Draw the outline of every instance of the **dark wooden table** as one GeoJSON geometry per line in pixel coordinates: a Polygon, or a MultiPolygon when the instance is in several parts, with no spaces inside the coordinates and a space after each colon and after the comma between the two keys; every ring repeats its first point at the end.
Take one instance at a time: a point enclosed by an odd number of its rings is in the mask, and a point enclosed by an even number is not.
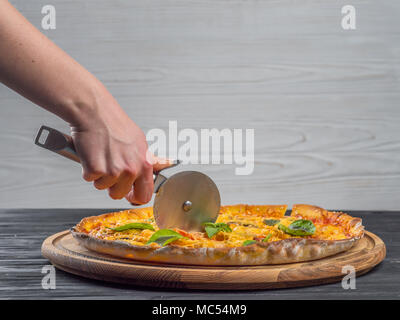
{"type": "Polygon", "coordinates": [[[367,274],[356,279],[356,290],[343,290],[340,283],[300,288],[242,292],[221,291],[223,292],[175,290],[118,285],[99,281],[90,280],[69,274],[60,270],[56,270],[56,289],[52,290],[42,289],[41,281],[44,276],[42,268],[50,263],[41,256],[40,248],[43,240],[50,235],[69,228],[83,217],[113,211],[109,209],[31,209],[14,210],[0,209],[0,299],[57,299],[61,298],[84,299],[222,299],[400,299],[400,212],[386,212],[352,211],[351,215],[362,217],[367,230],[374,232],[383,239],[387,247],[387,255],[385,260],[373,270],[367,274]]]}

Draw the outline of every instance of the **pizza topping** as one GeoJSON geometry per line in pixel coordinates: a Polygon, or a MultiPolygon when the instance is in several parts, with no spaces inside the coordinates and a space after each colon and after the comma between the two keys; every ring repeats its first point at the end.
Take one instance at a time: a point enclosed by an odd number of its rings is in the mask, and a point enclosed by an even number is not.
{"type": "Polygon", "coordinates": [[[210,238],[210,239],[216,234],[221,231],[226,232],[232,232],[232,229],[225,223],[214,223],[206,222],[208,223],[204,223],[206,233],[207,233],[208,238],[210,238]]]}
{"type": "Polygon", "coordinates": [[[174,228],[174,231],[178,232],[178,233],[187,238],[190,239],[194,240],[195,238],[194,234],[191,233],[184,230],[178,228],[174,228]]]}
{"type": "Polygon", "coordinates": [[[262,222],[265,222],[263,223],[269,226],[274,226],[281,221],[278,219],[266,219],[262,222]]]}
{"type": "Polygon", "coordinates": [[[251,245],[256,243],[256,241],[254,240],[245,240],[242,245],[245,246],[251,245]]]}
{"type": "Polygon", "coordinates": [[[107,228],[114,231],[121,232],[119,231],[124,231],[132,229],[137,229],[144,230],[148,229],[149,230],[153,230],[154,232],[154,229],[152,225],[147,223],[129,223],[127,224],[113,228],[107,228]]]}
{"type": "Polygon", "coordinates": [[[183,236],[179,233],[172,230],[166,229],[161,229],[154,233],[150,238],[146,244],[156,243],[160,245],[160,246],[164,246],[170,243],[185,237],[183,236]]]}
{"type": "Polygon", "coordinates": [[[245,223],[237,221],[228,221],[227,224],[230,225],[230,224],[242,226],[247,227],[257,228],[259,227],[255,225],[250,223],[245,223]]]}
{"type": "Polygon", "coordinates": [[[280,215],[271,213],[267,210],[259,210],[253,206],[247,206],[245,211],[241,205],[239,209],[229,207],[223,208],[215,223],[205,223],[203,232],[190,232],[176,228],[160,234],[154,220],[151,210],[137,212],[132,210],[111,214],[101,220],[84,220],[81,225],[81,231],[99,239],[125,241],[133,245],[143,246],[148,243],[152,246],[165,246],[173,242],[179,246],[193,248],[208,247],[212,248],[235,247],[243,247],[246,240],[267,244],[268,242],[304,237],[323,240],[339,240],[353,237],[353,231],[342,222],[348,216],[344,214],[334,214],[336,218],[330,217],[318,219],[314,216],[303,212],[295,212],[290,216],[284,216],[283,210],[280,215]],[[252,210],[256,210],[252,216],[252,210]]]}
{"type": "Polygon", "coordinates": [[[266,236],[262,235],[260,236],[254,237],[254,240],[261,242],[268,242],[268,240],[272,237],[272,233],[268,234],[266,236]]]}
{"type": "Polygon", "coordinates": [[[267,241],[271,238],[272,234],[269,234],[261,241],[265,242],[269,242],[267,241]]]}
{"type": "Polygon", "coordinates": [[[285,225],[281,223],[278,225],[278,229],[282,231],[287,234],[297,236],[306,236],[315,234],[316,228],[312,221],[303,219],[301,219],[293,222],[288,226],[285,225]]]}

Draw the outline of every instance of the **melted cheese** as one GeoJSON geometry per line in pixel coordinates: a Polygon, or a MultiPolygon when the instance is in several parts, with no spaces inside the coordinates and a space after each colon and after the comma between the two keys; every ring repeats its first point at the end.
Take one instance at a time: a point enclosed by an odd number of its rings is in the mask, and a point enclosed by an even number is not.
{"type": "MultiPolygon", "coordinates": [[[[172,243],[172,245],[183,246],[193,248],[207,247],[211,248],[230,247],[238,247],[242,246],[245,240],[252,240],[261,241],[270,234],[268,242],[281,240],[291,238],[311,238],[327,240],[338,240],[347,238],[346,231],[342,226],[333,224],[326,221],[317,220],[313,221],[316,227],[315,235],[302,237],[289,235],[278,229],[278,224],[271,226],[265,224],[264,219],[279,219],[281,224],[288,226],[294,221],[302,217],[284,216],[286,210],[286,206],[251,206],[240,205],[236,206],[226,206],[221,208],[221,212],[216,222],[220,222],[228,224],[233,232],[219,232],[210,240],[205,232],[195,232],[189,233],[182,230],[174,229],[186,237],[172,243]]],[[[152,208],[147,208],[144,211],[128,210],[106,215],[106,217],[93,220],[89,220],[83,224],[86,233],[101,239],[125,241],[135,245],[146,245],[152,234],[158,230],[152,212],[152,208]],[[133,229],[120,232],[114,231],[108,228],[113,228],[135,222],[148,223],[152,225],[155,231],[133,229]]],[[[159,246],[155,242],[149,246],[159,246]]]]}

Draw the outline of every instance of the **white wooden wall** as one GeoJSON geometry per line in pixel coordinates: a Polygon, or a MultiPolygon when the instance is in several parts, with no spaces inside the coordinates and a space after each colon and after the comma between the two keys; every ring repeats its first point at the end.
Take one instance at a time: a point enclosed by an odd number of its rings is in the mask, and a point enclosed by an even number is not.
{"type": "MultiPolygon", "coordinates": [[[[233,166],[192,166],[209,174],[220,187],[223,203],[311,203],[334,209],[399,209],[400,183],[400,0],[350,0],[229,0],[85,0],[66,0],[36,1],[14,0],[13,4],[37,27],[41,27],[42,5],[53,4],[57,11],[57,30],[43,32],[102,80],[132,118],[146,131],[152,128],[167,128],[168,120],[177,120],[179,128],[255,128],[255,172],[249,176],[235,176],[233,166]],[[346,31],[341,28],[341,7],[346,4],[354,5],[357,11],[357,30],[346,31]]],[[[33,105],[0,84],[0,207],[128,207],[125,201],[114,201],[82,180],[79,166],[33,145],[35,133],[42,123],[67,131],[67,127],[61,120],[33,105]]]]}

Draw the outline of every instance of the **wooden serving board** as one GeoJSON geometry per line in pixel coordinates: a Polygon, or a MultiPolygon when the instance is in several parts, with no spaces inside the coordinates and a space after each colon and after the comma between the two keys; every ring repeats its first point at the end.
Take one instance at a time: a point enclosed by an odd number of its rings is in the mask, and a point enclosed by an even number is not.
{"type": "Polygon", "coordinates": [[[128,284],[157,287],[223,290],[247,290],[281,288],[316,285],[341,281],[344,276],[342,269],[346,264],[354,267],[358,276],[367,272],[382,261],[385,257],[386,251],[385,245],[379,237],[369,232],[365,232],[365,236],[352,248],[346,252],[322,259],[308,262],[277,265],[251,266],[213,267],[164,264],[149,263],[123,259],[97,253],[80,246],[68,231],[64,231],[51,236],[44,241],[42,247],[42,255],[50,261],[59,269],[84,277],[100,280],[128,284]]]}

